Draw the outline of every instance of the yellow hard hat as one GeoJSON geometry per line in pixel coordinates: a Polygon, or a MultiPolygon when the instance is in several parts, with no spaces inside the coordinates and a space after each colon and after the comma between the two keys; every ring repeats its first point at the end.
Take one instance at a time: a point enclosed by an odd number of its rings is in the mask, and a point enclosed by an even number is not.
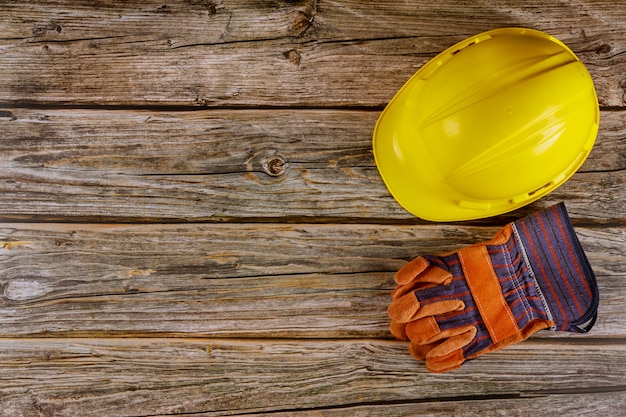
{"type": "Polygon", "coordinates": [[[426,220],[441,221],[467,220],[488,217],[508,212],[535,201],[561,185],[582,165],[594,144],[599,124],[599,106],[592,79],[585,67],[568,47],[550,35],[534,30],[522,28],[504,28],[478,34],[451,47],[421,67],[398,92],[379,117],[373,136],[373,150],[379,172],[394,198],[409,212],[426,220]]]}

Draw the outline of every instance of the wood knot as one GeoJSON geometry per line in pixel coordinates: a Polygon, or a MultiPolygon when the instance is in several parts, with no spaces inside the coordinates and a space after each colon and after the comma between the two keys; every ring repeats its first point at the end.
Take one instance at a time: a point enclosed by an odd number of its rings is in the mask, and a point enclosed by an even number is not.
{"type": "Polygon", "coordinates": [[[49,285],[34,280],[26,279],[18,279],[12,281],[5,285],[3,293],[4,297],[10,300],[17,301],[30,299],[39,297],[50,291],[49,285]]]}
{"type": "Polygon", "coordinates": [[[209,16],[214,16],[217,12],[217,8],[215,4],[211,2],[206,2],[206,6],[207,10],[209,16]]]}
{"type": "Polygon", "coordinates": [[[297,11],[293,13],[293,17],[290,25],[288,30],[291,36],[296,37],[301,37],[312,25],[315,17],[313,13],[309,14],[302,11],[297,11]]]}
{"type": "Polygon", "coordinates": [[[217,7],[215,3],[213,1],[209,0],[186,0],[187,3],[193,6],[198,6],[203,7],[205,8],[207,12],[209,17],[210,17],[214,16],[217,12],[217,7]]]}
{"type": "Polygon", "coordinates": [[[262,166],[265,173],[270,176],[274,177],[278,177],[284,175],[286,171],[287,166],[287,162],[282,156],[275,155],[263,161],[262,166]]]}
{"type": "Polygon", "coordinates": [[[299,66],[301,62],[301,53],[294,49],[288,51],[283,53],[283,56],[291,63],[296,66],[299,66]]]}
{"type": "Polygon", "coordinates": [[[605,43],[605,44],[600,45],[597,49],[596,47],[596,53],[603,55],[605,54],[609,54],[611,51],[612,50],[611,45],[605,43]]]}

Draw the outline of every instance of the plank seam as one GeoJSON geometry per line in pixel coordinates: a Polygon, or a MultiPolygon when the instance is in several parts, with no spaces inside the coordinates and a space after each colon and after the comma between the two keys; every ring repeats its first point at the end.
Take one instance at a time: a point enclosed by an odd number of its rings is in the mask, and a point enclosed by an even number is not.
{"type": "MultiPolygon", "coordinates": [[[[238,416],[257,415],[261,414],[265,415],[319,411],[346,410],[362,407],[378,407],[404,405],[436,403],[452,403],[472,401],[518,400],[562,395],[583,394],[617,393],[626,392],[626,386],[607,386],[605,387],[591,387],[588,389],[576,389],[548,391],[532,391],[508,394],[478,395],[447,397],[437,397],[418,399],[362,402],[314,407],[292,408],[269,410],[259,410],[233,414],[238,416]]],[[[213,410],[207,410],[194,412],[170,414],[165,415],[191,416],[198,415],[205,415],[209,412],[216,412],[213,410]]],[[[164,414],[156,415],[143,415],[139,417],[150,417],[163,416],[164,414]]]]}

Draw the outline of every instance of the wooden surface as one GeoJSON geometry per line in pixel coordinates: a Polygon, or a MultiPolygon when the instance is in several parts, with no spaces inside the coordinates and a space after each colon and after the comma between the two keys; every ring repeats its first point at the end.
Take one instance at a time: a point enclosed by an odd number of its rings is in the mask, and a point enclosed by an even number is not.
{"type": "Polygon", "coordinates": [[[623,415],[626,404],[626,1],[585,0],[576,2],[456,1],[286,1],[230,0],[113,1],[0,1],[0,298],[0,416],[330,416],[573,416],[623,415]],[[601,107],[600,133],[589,159],[565,185],[532,205],[495,218],[447,224],[425,222],[407,213],[390,196],[376,170],[371,151],[371,134],[378,115],[400,86],[429,59],[452,44],[478,32],[504,26],[525,26],[545,31],[567,43],[585,63],[595,82],[601,107]],[[525,342],[484,356],[444,375],[431,374],[408,355],[406,343],[391,340],[386,312],[395,271],[415,255],[448,251],[487,238],[508,221],[564,200],[598,279],[601,295],[599,319],[589,336],[539,333],[525,342]]]}

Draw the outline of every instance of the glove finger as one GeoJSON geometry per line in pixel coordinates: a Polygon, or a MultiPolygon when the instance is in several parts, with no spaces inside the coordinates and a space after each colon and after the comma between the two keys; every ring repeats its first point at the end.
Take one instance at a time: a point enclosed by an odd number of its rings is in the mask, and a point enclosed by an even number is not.
{"type": "Polygon", "coordinates": [[[408,337],[406,333],[406,324],[393,321],[390,324],[390,331],[394,338],[398,340],[408,340],[408,337]]]}
{"type": "MultiPolygon", "coordinates": [[[[407,324],[407,334],[411,341],[410,348],[412,355],[419,359],[426,359],[428,353],[436,347],[440,346],[452,338],[456,338],[460,336],[469,337],[469,341],[460,347],[463,347],[475,337],[476,332],[474,326],[465,326],[441,331],[437,328],[430,337],[425,337],[421,338],[410,331],[407,324]]],[[[422,319],[422,321],[426,321],[429,319],[422,319]]],[[[456,339],[458,344],[459,339],[456,339]]],[[[425,332],[422,336],[426,334],[425,332]]]]}
{"type": "Polygon", "coordinates": [[[409,293],[392,301],[388,308],[388,315],[391,320],[396,322],[403,323],[410,321],[412,317],[416,314],[420,307],[420,303],[414,293],[409,293]]]}
{"type": "Polygon", "coordinates": [[[452,279],[452,274],[441,268],[432,266],[427,268],[422,273],[415,276],[414,279],[402,285],[397,285],[392,294],[393,299],[398,298],[409,292],[419,289],[424,289],[436,285],[449,285],[452,279]]]}
{"type": "Polygon", "coordinates": [[[395,282],[399,285],[403,285],[410,282],[418,275],[422,272],[429,266],[430,262],[425,259],[426,258],[420,256],[414,259],[406,264],[397,271],[394,277],[395,282]]]}
{"type": "Polygon", "coordinates": [[[435,319],[431,316],[415,320],[407,324],[404,331],[407,337],[411,340],[412,344],[428,344],[439,340],[440,338],[441,331],[435,319]]]}
{"type": "Polygon", "coordinates": [[[429,358],[427,353],[425,359],[426,363],[426,367],[430,372],[437,373],[443,373],[451,370],[458,369],[465,361],[463,355],[462,348],[452,352],[444,357],[433,359],[429,358]]]}
{"type": "MultiPolygon", "coordinates": [[[[436,342],[442,339],[455,336],[466,331],[465,327],[457,327],[445,330],[441,330],[437,321],[433,316],[428,316],[414,320],[408,323],[404,331],[407,337],[414,343],[426,344],[436,342]]],[[[450,301],[458,302],[455,307],[452,302],[450,305],[456,309],[455,311],[463,310],[465,306],[461,300],[447,300],[450,301]]]]}
{"type": "Polygon", "coordinates": [[[434,342],[432,343],[421,344],[419,343],[411,343],[409,347],[409,352],[415,359],[420,360],[425,360],[428,353],[432,349],[440,343],[434,342]]]}
{"type": "Polygon", "coordinates": [[[452,299],[444,300],[422,305],[414,293],[409,293],[392,301],[388,308],[388,314],[391,320],[402,323],[408,323],[415,320],[430,316],[434,316],[462,310],[464,309],[465,305],[463,301],[459,299],[452,299]]]}
{"type": "Polygon", "coordinates": [[[466,307],[463,301],[459,299],[449,299],[426,304],[422,304],[420,309],[411,317],[411,321],[419,319],[426,317],[435,316],[463,310],[466,307]]]}
{"type": "MultiPolygon", "coordinates": [[[[393,319],[390,324],[390,332],[397,340],[405,340],[409,339],[422,342],[440,340],[434,337],[443,332],[441,332],[437,323],[433,316],[445,313],[463,310],[466,306],[462,300],[446,300],[444,301],[421,306],[414,315],[412,320],[405,322],[400,322],[393,319]]],[[[451,335],[444,332],[443,337],[451,335]]]]}
{"type": "Polygon", "coordinates": [[[475,338],[477,331],[474,326],[465,326],[460,334],[456,335],[444,340],[440,343],[433,347],[425,354],[426,366],[429,371],[439,373],[448,371],[460,367],[465,360],[463,353],[463,348],[467,345],[475,338]]]}
{"type": "Polygon", "coordinates": [[[447,338],[440,344],[435,347],[428,353],[427,358],[431,358],[444,357],[457,350],[462,348],[471,342],[477,334],[477,330],[475,326],[468,325],[457,329],[452,336],[447,338]]]}

